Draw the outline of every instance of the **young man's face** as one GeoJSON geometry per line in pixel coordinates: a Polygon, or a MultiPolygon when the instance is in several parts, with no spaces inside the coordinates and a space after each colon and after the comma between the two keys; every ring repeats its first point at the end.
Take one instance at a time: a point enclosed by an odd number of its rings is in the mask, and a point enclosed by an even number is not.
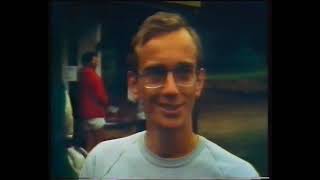
{"type": "MultiPolygon", "coordinates": [[[[185,126],[188,123],[192,123],[192,111],[196,98],[200,96],[202,90],[204,78],[200,78],[196,71],[197,59],[196,61],[197,49],[189,34],[185,29],[181,29],[158,37],[155,37],[150,40],[143,46],[136,49],[139,61],[138,66],[139,77],[137,82],[132,85],[134,93],[139,101],[142,101],[146,115],[148,119],[148,123],[150,123],[154,126],[162,128],[177,128],[185,126]],[[163,77],[163,81],[159,80],[163,77]],[[172,72],[174,73],[168,73],[168,71],[172,72]]],[[[204,76],[202,71],[200,77],[204,76]]]]}
{"type": "Polygon", "coordinates": [[[92,59],[91,63],[94,68],[96,68],[99,64],[99,57],[98,56],[94,56],[92,59]]]}

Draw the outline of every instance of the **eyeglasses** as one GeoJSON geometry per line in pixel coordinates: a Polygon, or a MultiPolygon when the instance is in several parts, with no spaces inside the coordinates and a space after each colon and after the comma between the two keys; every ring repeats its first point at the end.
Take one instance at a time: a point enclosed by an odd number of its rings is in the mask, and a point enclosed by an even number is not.
{"type": "Polygon", "coordinates": [[[163,87],[167,78],[168,73],[172,73],[174,79],[177,86],[185,87],[192,86],[194,83],[196,79],[195,67],[187,65],[188,66],[179,66],[174,69],[169,71],[167,70],[163,67],[154,67],[148,68],[142,72],[139,76],[141,79],[143,83],[145,88],[158,88],[163,87]]]}

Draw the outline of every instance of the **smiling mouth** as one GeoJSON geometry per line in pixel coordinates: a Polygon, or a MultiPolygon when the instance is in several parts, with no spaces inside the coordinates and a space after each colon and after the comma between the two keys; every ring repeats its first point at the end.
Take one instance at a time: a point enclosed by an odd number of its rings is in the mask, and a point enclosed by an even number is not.
{"type": "Polygon", "coordinates": [[[159,104],[159,106],[162,112],[166,115],[171,116],[175,116],[179,115],[180,112],[183,104],[174,105],[170,104],[159,104]]]}

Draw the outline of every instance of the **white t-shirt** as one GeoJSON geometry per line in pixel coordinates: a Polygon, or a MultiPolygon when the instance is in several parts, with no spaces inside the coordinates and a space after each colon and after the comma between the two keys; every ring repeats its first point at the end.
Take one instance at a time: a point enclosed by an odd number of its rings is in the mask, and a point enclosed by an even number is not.
{"type": "Polygon", "coordinates": [[[73,123],[74,125],[73,111],[72,109],[70,97],[68,92],[66,89],[65,94],[65,121],[66,135],[67,137],[72,138],[73,136],[73,123]]]}
{"type": "Polygon", "coordinates": [[[169,179],[167,178],[175,179],[188,178],[188,179],[233,177],[250,178],[259,176],[257,172],[251,164],[228,152],[214,143],[201,136],[200,136],[200,141],[196,149],[189,155],[183,158],[171,159],[162,158],[150,152],[146,147],[144,141],[145,131],[127,137],[103,142],[96,146],[89,154],[80,174],[80,178],[100,178],[104,179],[121,178],[141,178],[146,179],[154,178],[169,179]]]}

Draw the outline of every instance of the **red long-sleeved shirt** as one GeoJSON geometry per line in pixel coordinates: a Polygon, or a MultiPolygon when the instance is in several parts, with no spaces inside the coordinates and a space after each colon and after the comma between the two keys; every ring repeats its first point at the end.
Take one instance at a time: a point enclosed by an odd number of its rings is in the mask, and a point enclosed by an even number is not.
{"type": "Polygon", "coordinates": [[[108,97],[106,93],[107,93],[104,87],[104,84],[102,80],[98,75],[93,68],[85,67],[80,71],[79,78],[79,93],[80,97],[79,102],[79,113],[81,118],[86,120],[94,118],[102,117],[106,117],[106,111],[105,111],[108,104],[108,97]]]}

